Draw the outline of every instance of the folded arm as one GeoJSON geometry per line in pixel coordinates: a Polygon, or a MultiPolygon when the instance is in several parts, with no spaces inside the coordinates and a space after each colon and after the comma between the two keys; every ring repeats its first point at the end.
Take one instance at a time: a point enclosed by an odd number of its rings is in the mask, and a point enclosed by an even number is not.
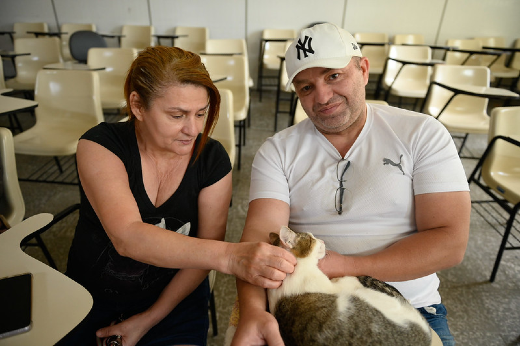
{"type": "Polygon", "coordinates": [[[402,281],[416,279],[459,264],[463,259],[469,235],[469,228],[471,204],[469,192],[446,192],[423,194],[415,196],[415,216],[417,228],[417,233],[398,241],[380,252],[366,256],[344,256],[330,251],[320,263],[320,268],[330,277],[369,275],[384,281],[402,281]]]}

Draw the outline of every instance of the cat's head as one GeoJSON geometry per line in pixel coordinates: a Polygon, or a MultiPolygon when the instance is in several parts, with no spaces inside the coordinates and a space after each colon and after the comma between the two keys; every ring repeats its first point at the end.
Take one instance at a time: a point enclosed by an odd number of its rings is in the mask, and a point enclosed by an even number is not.
{"type": "Polygon", "coordinates": [[[320,259],[324,257],[326,253],[325,245],[323,241],[314,237],[311,233],[296,233],[284,225],[280,230],[280,234],[272,233],[269,235],[271,244],[284,248],[291,252],[298,258],[303,258],[311,256],[320,259]]]}

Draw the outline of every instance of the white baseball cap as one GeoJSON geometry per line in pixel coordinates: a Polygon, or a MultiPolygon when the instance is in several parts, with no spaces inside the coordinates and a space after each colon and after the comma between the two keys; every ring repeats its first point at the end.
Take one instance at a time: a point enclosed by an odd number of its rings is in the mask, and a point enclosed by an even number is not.
{"type": "Polygon", "coordinates": [[[306,69],[314,67],[333,68],[333,69],[346,67],[353,56],[362,57],[361,51],[353,36],[345,30],[331,23],[322,23],[302,30],[287,50],[285,57],[287,74],[289,79],[285,89],[289,90],[294,77],[300,72],[306,69]]]}

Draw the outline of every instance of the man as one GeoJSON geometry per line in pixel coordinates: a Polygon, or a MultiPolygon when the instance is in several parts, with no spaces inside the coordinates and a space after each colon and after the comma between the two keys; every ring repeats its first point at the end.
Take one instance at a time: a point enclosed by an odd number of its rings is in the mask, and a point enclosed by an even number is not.
{"type": "MultiPolygon", "coordinates": [[[[365,89],[369,75],[369,61],[361,55],[359,46],[348,32],[332,24],[325,23],[303,30],[286,52],[286,62],[288,76],[309,118],[269,138],[261,147],[255,157],[252,170],[249,208],[242,241],[268,241],[269,232],[278,232],[282,224],[300,232],[311,232],[326,242],[328,254],[320,263],[320,267],[330,278],[348,275],[369,275],[392,284],[423,314],[446,345],[455,345],[446,321],[446,312],[438,292],[439,280],[435,272],[456,265],[463,260],[469,233],[470,207],[469,191],[464,171],[451,137],[442,125],[432,117],[393,107],[365,103],[365,89]]],[[[266,310],[265,289],[237,280],[240,308],[240,320],[232,345],[283,345],[276,320],[266,310]]]]}

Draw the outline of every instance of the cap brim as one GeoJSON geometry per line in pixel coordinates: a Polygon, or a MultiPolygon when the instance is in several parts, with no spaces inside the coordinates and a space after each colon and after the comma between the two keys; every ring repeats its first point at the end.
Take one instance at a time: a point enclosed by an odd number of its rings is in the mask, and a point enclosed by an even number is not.
{"type": "Polygon", "coordinates": [[[286,91],[290,91],[290,87],[294,78],[297,74],[306,69],[316,67],[337,69],[346,67],[352,59],[352,56],[346,56],[348,57],[334,58],[322,59],[318,59],[311,61],[302,66],[298,69],[290,76],[289,75],[288,81],[286,85],[286,91]]]}

